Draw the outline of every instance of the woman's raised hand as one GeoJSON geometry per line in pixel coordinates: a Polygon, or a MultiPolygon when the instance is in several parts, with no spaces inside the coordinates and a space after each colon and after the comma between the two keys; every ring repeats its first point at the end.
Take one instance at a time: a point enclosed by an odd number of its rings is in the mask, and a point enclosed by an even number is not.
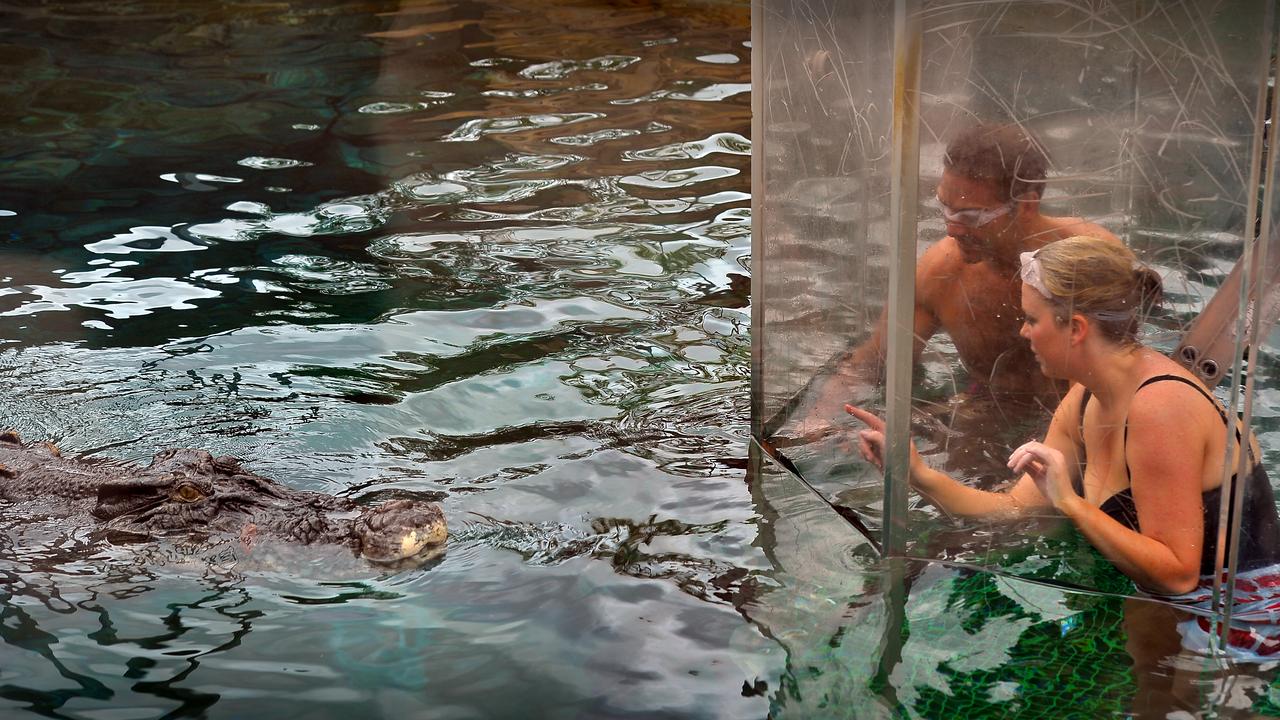
{"type": "MultiPolygon", "coordinates": [[[[859,441],[859,451],[863,458],[884,472],[885,423],[878,415],[846,403],[844,410],[867,425],[869,429],[859,430],[857,434],[859,441]]],[[[917,475],[925,466],[924,461],[919,454],[913,440],[909,444],[909,477],[914,483],[917,475]]]]}
{"type": "Polygon", "coordinates": [[[1016,473],[1026,473],[1031,477],[1042,494],[1051,502],[1054,507],[1061,510],[1063,503],[1080,499],[1072,484],[1063,453],[1038,441],[1030,441],[1020,446],[1011,454],[1007,466],[1016,473]]]}
{"type": "Polygon", "coordinates": [[[869,429],[859,430],[857,434],[859,439],[858,448],[862,457],[882,471],[884,470],[884,452],[885,438],[884,434],[885,424],[877,415],[852,405],[847,404],[843,407],[850,414],[867,425],[869,429]]]}

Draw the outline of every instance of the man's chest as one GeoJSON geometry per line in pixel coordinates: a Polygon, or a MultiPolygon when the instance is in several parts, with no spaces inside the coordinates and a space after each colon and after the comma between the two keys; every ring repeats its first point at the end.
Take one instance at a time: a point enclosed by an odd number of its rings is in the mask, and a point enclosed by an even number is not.
{"type": "Polygon", "coordinates": [[[993,272],[970,269],[944,278],[933,298],[933,312],[943,330],[950,334],[957,345],[965,345],[971,342],[1015,341],[1021,323],[1020,284],[993,272]]]}

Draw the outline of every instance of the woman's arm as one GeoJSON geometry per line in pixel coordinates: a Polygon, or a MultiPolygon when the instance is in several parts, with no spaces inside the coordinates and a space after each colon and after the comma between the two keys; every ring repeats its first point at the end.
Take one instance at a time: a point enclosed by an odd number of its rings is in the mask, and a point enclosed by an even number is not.
{"type": "MultiPolygon", "coordinates": [[[[966,485],[927,465],[916,450],[912,442],[909,479],[912,486],[938,508],[951,515],[965,517],[1006,517],[1022,514],[1031,509],[1048,507],[1051,503],[1026,473],[1009,489],[998,492],[984,491],[966,485]]],[[[1073,388],[1056,411],[1043,445],[1071,460],[1063,465],[1075,468],[1077,453],[1074,428],[1078,427],[1078,411],[1081,395],[1080,388],[1073,388]]],[[[871,428],[859,432],[859,448],[863,458],[883,469],[884,423],[877,415],[846,404],[846,410],[871,428]]]]}
{"type": "Polygon", "coordinates": [[[1140,533],[1129,529],[1093,506],[1070,500],[1059,509],[1070,518],[1095,547],[1139,585],[1157,592],[1173,594],[1191,591],[1198,582],[1203,540],[1202,478],[1213,432],[1222,433],[1220,420],[1201,396],[1177,382],[1150,384],[1134,397],[1129,410],[1126,456],[1131,476],[1131,490],[1137,511],[1140,533]]]}
{"type": "Polygon", "coordinates": [[[1020,515],[1031,509],[1050,507],[1048,502],[1026,475],[1005,491],[986,491],[968,486],[929,466],[923,462],[912,448],[911,485],[935,506],[952,516],[965,517],[1011,517],[1020,515]]]}

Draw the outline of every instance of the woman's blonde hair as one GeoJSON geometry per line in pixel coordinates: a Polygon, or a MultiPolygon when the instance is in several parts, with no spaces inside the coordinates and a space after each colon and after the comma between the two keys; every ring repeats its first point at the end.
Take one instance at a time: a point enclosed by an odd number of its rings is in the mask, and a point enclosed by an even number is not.
{"type": "Polygon", "coordinates": [[[1139,262],[1131,250],[1119,243],[1086,236],[1075,236],[1047,244],[1034,254],[1034,262],[1038,264],[1041,289],[1050,292],[1048,299],[1055,309],[1058,323],[1063,323],[1073,314],[1081,314],[1091,318],[1106,338],[1119,343],[1136,343],[1142,318],[1158,305],[1162,297],[1162,283],[1158,274],[1147,266],[1139,262]]]}

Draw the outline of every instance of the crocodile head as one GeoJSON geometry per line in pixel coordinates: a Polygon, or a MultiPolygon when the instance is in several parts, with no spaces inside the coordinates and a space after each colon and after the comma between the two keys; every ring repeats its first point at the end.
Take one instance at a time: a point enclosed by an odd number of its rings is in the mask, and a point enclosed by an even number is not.
{"type": "Polygon", "coordinates": [[[203,450],[176,449],[159,452],[149,466],[136,473],[100,484],[92,514],[104,523],[104,530],[118,537],[148,538],[186,534],[229,534],[255,543],[276,539],[306,544],[327,543],[345,545],[364,558],[377,563],[397,563],[441,547],[447,536],[446,523],[438,504],[401,498],[378,506],[362,506],[343,498],[292,489],[245,470],[235,458],[215,457],[203,450]]]}

